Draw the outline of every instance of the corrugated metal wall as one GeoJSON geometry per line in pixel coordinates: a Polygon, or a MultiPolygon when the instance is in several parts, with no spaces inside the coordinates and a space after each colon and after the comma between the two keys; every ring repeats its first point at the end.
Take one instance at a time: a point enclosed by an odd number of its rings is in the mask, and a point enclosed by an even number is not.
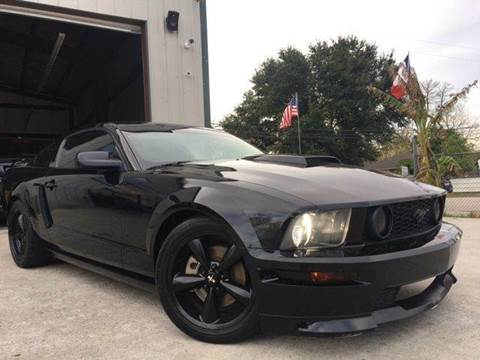
{"type": "Polygon", "coordinates": [[[152,121],[159,122],[168,122],[197,125],[203,126],[204,122],[201,38],[200,5],[198,0],[27,0],[23,2],[32,2],[121,17],[145,21],[147,22],[149,69],[152,121]],[[169,10],[175,10],[180,12],[180,27],[178,33],[171,33],[165,30],[165,19],[169,10]],[[194,45],[188,49],[184,45],[189,39],[194,39],[194,45]]]}

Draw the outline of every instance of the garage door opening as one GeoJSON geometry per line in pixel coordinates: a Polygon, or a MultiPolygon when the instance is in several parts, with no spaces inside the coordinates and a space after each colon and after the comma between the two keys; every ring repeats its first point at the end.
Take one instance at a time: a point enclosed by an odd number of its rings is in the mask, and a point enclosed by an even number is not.
{"type": "Polygon", "coordinates": [[[26,158],[34,156],[40,149],[57,138],[73,130],[97,123],[109,122],[140,123],[148,121],[146,107],[146,92],[143,56],[143,37],[141,33],[113,30],[47,19],[0,12],[0,158],[26,158]]]}

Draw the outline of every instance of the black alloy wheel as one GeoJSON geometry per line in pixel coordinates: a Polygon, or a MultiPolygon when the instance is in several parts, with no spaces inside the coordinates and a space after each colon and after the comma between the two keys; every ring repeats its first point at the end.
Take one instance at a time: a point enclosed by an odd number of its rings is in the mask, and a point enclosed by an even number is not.
{"type": "Polygon", "coordinates": [[[235,244],[227,248],[223,245],[218,245],[208,239],[194,239],[188,244],[188,248],[185,252],[189,256],[187,262],[179,262],[184,264],[185,272],[180,267],[172,278],[172,288],[180,307],[195,319],[206,324],[219,324],[234,321],[249,304],[252,296],[252,289],[248,286],[244,266],[240,263],[241,255],[235,244]],[[190,297],[199,298],[202,302],[199,307],[190,297]]]}
{"type": "Polygon", "coordinates": [[[8,214],[8,232],[10,249],[13,259],[17,266],[24,268],[29,268],[48,264],[51,260],[51,255],[45,247],[44,243],[35,232],[30,221],[27,208],[25,206],[22,202],[17,200],[12,206],[8,214]]]}
{"type": "Polygon", "coordinates": [[[25,220],[24,214],[18,213],[14,218],[13,224],[11,225],[12,229],[13,245],[13,250],[16,256],[20,257],[24,256],[26,248],[25,220]]]}
{"type": "Polygon", "coordinates": [[[177,326],[190,335],[204,341],[215,342],[230,342],[240,340],[252,334],[256,330],[255,302],[252,282],[242,257],[242,251],[230,238],[223,227],[209,219],[197,218],[188,221],[187,227],[183,223],[169,235],[159,255],[157,270],[157,279],[161,299],[167,313],[177,326]]]}

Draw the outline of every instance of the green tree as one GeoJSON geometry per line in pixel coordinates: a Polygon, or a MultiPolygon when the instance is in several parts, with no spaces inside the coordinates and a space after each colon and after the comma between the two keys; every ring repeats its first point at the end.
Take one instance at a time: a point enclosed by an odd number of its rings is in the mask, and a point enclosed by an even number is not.
{"type": "Polygon", "coordinates": [[[476,156],[472,156],[471,152],[474,152],[474,147],[462,133],[454,129],[446,129],[442,127],[436,130],[431,146],[439,165],[440,178],[442,178],[446,175],[456,176],[476,170],[476,156]]]}
{"type": "MultiPolygon", "coordinates": [[[[461,100],[440,113],[438,124],[431,127],[430,144],[434,160],[438,163],[438,179],[442,179],[446,175],[456,176],[475,171],[476,167],[477,154],[472,153],[475,149],[471,141],[478,127],[471,115],[464,109],[464,102],[461,100]]],[[[448,83],[428,80],[421,83],[421,90],[425,99],[425,104],[430,115],[434,114],[437,109],[441,109],[449,99],[454,87],[448,83]]],[[[389,143],[381,147],[381,154],[380,159],[385,159],[412,151],[411,137],[422,128],[416,129],[417,124],[412,121],[407,128],[401,129],[389,143]]],[[[402,160],[397,166],[406,165],[411,171],[413,168],[413,160],[402,160]]]]}
{"type": "Polygon", "coordinates": [[[327,136],[329,140],[327,150],[334,155],[348,162],[359,164],[366,160],[374,160],[378,154],[377,149],[379,145],[390,141],[395,132],[396,126],[404,123],[403,117],[388,108],[381,106],[379,101],[369,96],[366,85],[371,85],[385,89],[391,85],[390,81],[389,70],[394,62],[391,53],[389,56],[379,55],[376,46],[353,37],[341,38],[332,43],[320,42],[310,47],[310,60],[313,77],[312,83],[313,105],[312,113],[316,114],[315,119],[328,129],[327,136]]]}
{"type": "Polygon", "coordinates": [[[448,129],[440,128],[435,131],[435,136],[432,140],[432,145],[431,145],[433,153],[437,155],[453,155],[471,152],[474,151],[474,147],[463,134],[462,134],[454,129],[448,129]]]}
{"type": "MultiPolygon", "coordinates": [[[[302,114],[308,112],[308,93],[310,70],[307,58],[299,51],[293,48],[288,48],[280,51],[278,59],[268,58],[256,71],[252,79],[253,88],[245,93],[242,103],[235,108],[233,113],[228,115],[220,124],[227,131],[244,139],[264,150],[273,150],[278,148],[279,141],[278,126],[286,103],[295,92],[299,93],[300,110],[302,114]]],[[[293,152],[296,147],[296,134],[290,132],[280,135],[289,144],[288,151],[293,152]]]]}
{"type": "MultiPolygon", "coordinates": [[[[466,98],[471,89],[477,85],[477,80],[468,85],[458,92],[453,94],[446,94],[440,103],[436,104],[432,103],[432,98],[426,88],[419,83],[416,73],[413,70],[409,75],[408,83],[406,84],[407,94],[402,99],[398,100],[386,92],[374,86],[368,86],[369,90],[375,99],[382,100],[385,107],[389,107],[408,118],[413,123],[419,146],[419,171],[417,175],[417,179],[435,185],[440,185],[444,171],[439,168],[439,164],[432,147],[433,140],[441,127],[442,122],[447,114],[451,112],[459,102],[466,98]]],[[[448,171],[458,168],[457,164],[453,164],[450,159],[444,158],[442,161],[442,169],[451,169],[448,171]],[[448,162],[452,166],[445,166],[448,162]]],[[[396,69],[390,73],[395,77],[396,69]]]]}
{"type": "Polygon", "coordinates": [[[295,48],[288,48],[280,51],[278,58],[267,59],[256,71],[252,78],[253,88],[245,94],[242,103],[220,123],[224,129],[253,143],[265,150],[284,153],[297,153],[297,131],[295,126],[288,130],[279,132],[278,127],[286,104],[296,91],[299,95],[302,133],[302,151],[307,154],[330,154],[338,157],[346,163],[361,164],[366,160],[374,160],[378,154],[378,145],[387,143],[395,132],[396,127],[405,123],[404,117],[390,108],[381,105],[381,101],[368,95],[367,84],[386,90],[390,85],[389,70],[394,62],[392,56],[379,54],[376,46],[353,37],[342,37],[329,42],[321,42],[311,45],[307,56],[295,48]]]}

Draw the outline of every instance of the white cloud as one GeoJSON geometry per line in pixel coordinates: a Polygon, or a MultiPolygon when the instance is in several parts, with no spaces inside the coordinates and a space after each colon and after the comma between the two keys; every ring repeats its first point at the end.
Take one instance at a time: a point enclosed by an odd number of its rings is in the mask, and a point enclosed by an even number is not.
{"type": "MultiPolygon", "coordinates": [[[[397,59],[401,61],[409,50],[412,63],[421,79],[432,79],[449,82],[459,88],[475,79],[480,79],[480,46],[477,41],[480,36],[480,0],[447,1],[443,0],[406,0],[399,2],[380,0],[341,0],[331,1],[309,0],[210,0],[208,4],[212,113],[213,122],[219,121],[241,101],[243,93],[251,87],[249,80],[260,63],[270,56],[275,56],[280,48],[292,45],[306,51],[309,44],[319,40],[326,40],[351,34],[376,43],[382,51],[387,52],[394,48],[397,59]]],[[[472,92],[467,104],[470,113],[480,118],[480,89],[472,92]]]]}

